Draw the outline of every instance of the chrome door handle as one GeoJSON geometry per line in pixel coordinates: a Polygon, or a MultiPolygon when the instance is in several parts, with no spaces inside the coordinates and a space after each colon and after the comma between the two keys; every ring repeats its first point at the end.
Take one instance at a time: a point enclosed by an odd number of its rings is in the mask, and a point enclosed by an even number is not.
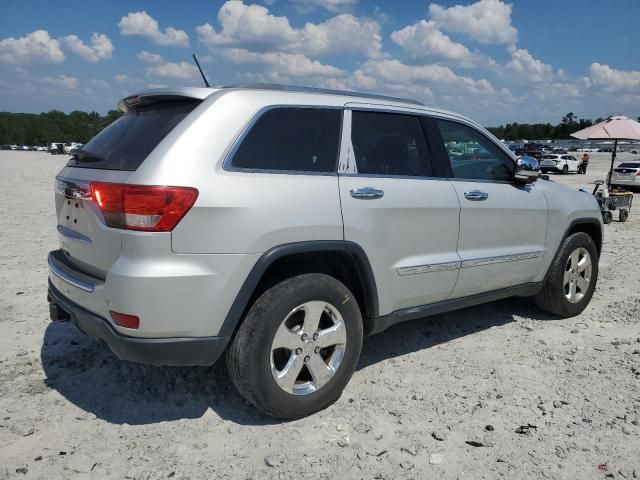
{"type": "Polygon", "coordinates": [[[463,192],[466,199],[473,201],[482,201],[487,199],[489,195],[488,193],[476,190],[472,191],[463,192]]]}
{"type": "Polygon", "coordinates": [[[385,191],[369,187],[362,188],[354,189],[350,190],[350,194],[353,198],[360,199],[364,199],[366,200],[382,198],[384,196],[384,192],[385,191]]]}

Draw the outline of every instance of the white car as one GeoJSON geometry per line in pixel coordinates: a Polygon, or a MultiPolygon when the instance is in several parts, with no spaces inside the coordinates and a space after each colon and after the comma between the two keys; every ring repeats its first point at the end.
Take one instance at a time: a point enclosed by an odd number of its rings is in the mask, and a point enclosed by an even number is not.
{"type": "Polygon", "coordinates": [[[612,172],[611,181],[612,186],[620,186],[640,188],[640,160],[635,160],[637,161],[625,162],[618,165],[612,172]]]}
{"type": "Polygon", "coordinates": [[[578,172],[580,167],[580,161],[571,155],[563,154],[548,154],[543,156],[540,165],[540,169],[542,173],[546,173],[550,171],[566,174],[572,172],[578,172]]]}
{"type": "Polygon", "coordinates": [[[67,154],[71,154],[76,150],[80,149],[83,145],[84,144],[73,142],[70,144],[65,144],[64,148],[64,152],[67,154]]]}
{"type": "Polygon", "coordinates": [[[59,248],[49,254],[49,296],[51,320],[70,321],[88,335],[103,339],[120,359],[155,365],[212,365],[224,352],[232,381],[247,400],[269,415],[296,419],[327,407],[337,400],[357,366],[363,340],[395,324],[512,296],[534,296],[540,307],[562,318],[574,316],[586,309],[596,286],[602,239],[602,218],[595,196],[540,178],[537,159],[518,158],[483,127],[463,116],[430,108],[416,101],[344,92],[269,85],[231,88],[183,88],[147,91],[124,99],[119,106],[125,113],[91,140],[62,169],[54,184],[59,248]]]}

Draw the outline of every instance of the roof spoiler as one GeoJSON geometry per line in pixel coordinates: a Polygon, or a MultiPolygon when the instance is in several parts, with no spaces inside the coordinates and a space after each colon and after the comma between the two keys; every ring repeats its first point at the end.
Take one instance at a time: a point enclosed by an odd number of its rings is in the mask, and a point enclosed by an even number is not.
{"type": "Polygon", "coordinates": [[[160,89],[154,89],[145,91],[123,98],[118,104],[119,110],[126,112],[141,106],[160,102],[184,100],[204,100],[218,89],[209,88],[189,87],[184,88],[160,89]]]}

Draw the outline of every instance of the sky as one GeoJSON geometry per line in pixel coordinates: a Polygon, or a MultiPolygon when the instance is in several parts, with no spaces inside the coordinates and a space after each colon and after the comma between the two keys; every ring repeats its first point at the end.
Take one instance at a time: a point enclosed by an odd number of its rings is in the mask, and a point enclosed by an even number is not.
{"type": "Polygon", "coordinates": [[[148,89],[170,86],[202,86],[202,81],[190,55],[196,53],[212,86],[264,82],[370,92],[412,98],[431,106],[456,111],[491,127],[507,123],[558,122],[568,111],[587,119],[623,113],[636,119],[640,114],[640,63],[638,27],[640,0],[452,0],[270,0],[96,1],[4,0],[0,20],[0,111],[36,113],[53,109],[108,112],[123,96],[148,89]]]}

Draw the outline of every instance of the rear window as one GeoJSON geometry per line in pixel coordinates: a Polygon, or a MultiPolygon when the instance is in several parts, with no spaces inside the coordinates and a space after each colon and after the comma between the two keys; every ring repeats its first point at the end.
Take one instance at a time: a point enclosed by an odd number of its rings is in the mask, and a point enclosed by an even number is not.
{"type": "Polygon", "coordinates": [[[545,159],[556,159],[558,158],[554,155],[546,155],[541,158],[545,159]]]}
{"type": "Polygon", "coordinates": [[[200,102],[190,100],[182,101],[163,102],[136,108],[126,113],[94,137],[69,161],[68,166],[99,169],[133,171],[137,169],[156,146],[165,138],[168,133],[186,117],[200,102]]]}
{"type": "Polygon", "coordinates": [[[640,162],[625,162],[618,165],[618,168],[640,168],[640,162]]]}
{"type": "Polygon", "coordinates": [[[293,108],[285,107],[270,110],[263,114],[255,123],[240,145],[232,159],[232,165],[237,168],[282,171],[318,172],[335,172],[338,154],[342,111],[338,109],[308,108],[293,108]]]}

